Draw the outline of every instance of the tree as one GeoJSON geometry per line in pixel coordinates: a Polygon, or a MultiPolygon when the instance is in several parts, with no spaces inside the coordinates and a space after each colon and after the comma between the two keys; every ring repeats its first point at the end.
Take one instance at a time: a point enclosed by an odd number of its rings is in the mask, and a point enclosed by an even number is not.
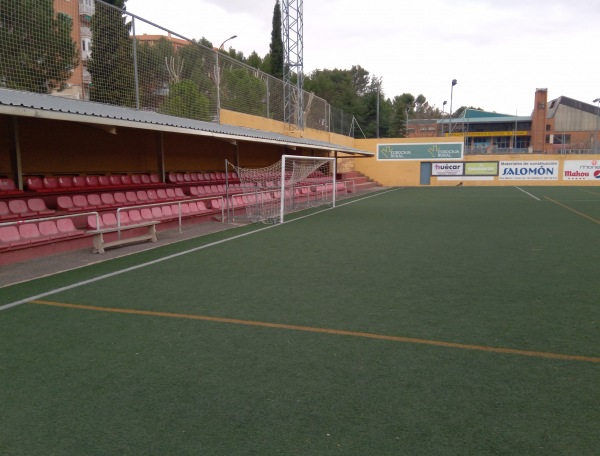
{"type": "Polygon", "coordinates": [[[55,18],[52,0],[2,0],[0,7],[0,79],[6,88],[44,93],[63,89],[72,71],[78,65],[78,55],[76,45],[71,38],[72,18],[60,12],[55,18]]]}
{"type": "Polygon", "coordinates": [[[277,78],[281,79],[283,78],[284,50],[282,36],[282,28],[281,9],[279,0],[277,0],[273,12],[272,27],[270,49],[270,68],[268,73],[277,78]]]}
{"type": "Polygon", "coordinates": [[[210,120],[210,116],[208,107],[209,103],[208,99],[201,93],[195,83],[189,80],[183,80],[173,84],[169,87],[169,95],[161,107],[160,112],[165,114],[197,120],[210,120]]]}
{"type": "Polygon", "coordinates": [[[222,108],[253,115],[264,116],[266,108],[265,106],[266,90],[264,82],[260,79],[250,75],[246,69],[242,68],[237,68],[223,71],[221,82],[221,102],[222,108]]]}
{"type": "Polygon", "coordinates": [[[126,19],[122,12],[105,4],[109,4],[124,10],[126,0],[105,0],[105,2],[96,2],[95,12],[91,21],[92,42],[91,51],[91,56],[88,60],[88,69],[91,75],[90,100],[117,105],[135,107],[135,99],[134,65],[132,51],[132,41],[130,37],[130,23],[126,23],[126,19]]]}

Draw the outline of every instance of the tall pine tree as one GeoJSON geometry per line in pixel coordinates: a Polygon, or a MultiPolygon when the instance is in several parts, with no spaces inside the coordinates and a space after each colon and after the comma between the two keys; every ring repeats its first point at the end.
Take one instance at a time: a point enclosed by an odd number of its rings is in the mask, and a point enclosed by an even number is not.
{"type": "Polygon", "coordinates": [[[281,9],[279,0],[277,0],[274,9],[272,23],[272,27],[270,49],[270,68],[268,73],[279,79],[283,79],[284,52],[282,36],[282,28],[281,9]]]}
{"type": "Polygon", "coordinates": [[[132,44],[130,33],[131,24],[126,22],[126,18],[121,11],[104,4],[107,3],[124,10],[126,0],[104,0],[104,2],[97,2],[95,12],[91,22],[92,41],[91,56],[88,62],[88,70],[91,74],[92,82],[90,89],[90,100],[105,103],[123,106],[135,107],[135,94],[134,71],[132,44]]]}

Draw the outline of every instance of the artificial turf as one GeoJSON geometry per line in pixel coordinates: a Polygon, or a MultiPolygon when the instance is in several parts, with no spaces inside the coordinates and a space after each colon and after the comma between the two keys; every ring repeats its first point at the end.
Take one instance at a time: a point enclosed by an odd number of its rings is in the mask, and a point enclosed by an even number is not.
{"type": "MultiPolygon", "coordinates": [[[[396,189],[268,229],[44,297],[44,301],[105,308],[147,311],[145,315],[28,303],[0,312],[0,379],[1,388],[0,453],[9,455],[28,454],[326,455],[331,454],[372,455],[595,455],[600,445],[600,396],[596,390],[600,371],[600,320],[598,275],[600,192],[587,188],[526,188],[528,194],[515,188],[461,188],[396,189]],[[253,321],[259,325],[192,319],[185,316],[202,316],[253,321]],[[524,353],[500,353],[471,349],[467,346],[510,348],[524,353]],[[588,357],[588,361],[554,358],[552,354],[588,357]],[[408,338],[401,340],[361,337],[370,334],[408,338]],[[300,326],[307,330],[261,325],[266,323],[300,326]],[[419,341],[455,343],[455,347],[427,344],[419,341]]],[[[105,274],[258,229],[252,226],[214,235],[22,285],[0,289],[0,304],[105,274]]]]}

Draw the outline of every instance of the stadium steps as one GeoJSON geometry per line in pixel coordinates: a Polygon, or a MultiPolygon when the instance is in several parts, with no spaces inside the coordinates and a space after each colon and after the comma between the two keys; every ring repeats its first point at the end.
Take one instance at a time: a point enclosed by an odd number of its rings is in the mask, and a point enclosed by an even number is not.
{"type": "Polygon", "coordinates": [[[380,187],[382,185],[380,183],[371,179],[367,176],[359,172],[355,171],[339,173],[339,180],[346,181],[353,181],[355,189],[357,193],[362,191],[376,187],[380,187]]]}

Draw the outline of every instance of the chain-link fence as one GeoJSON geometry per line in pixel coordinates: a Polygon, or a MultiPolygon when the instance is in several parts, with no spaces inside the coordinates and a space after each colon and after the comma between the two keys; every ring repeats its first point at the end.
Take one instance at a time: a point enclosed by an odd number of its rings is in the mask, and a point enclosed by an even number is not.
{"type": "MultiPolygon", "coordinates": [[[[284,88],[283,81],[233,59],[222,50],[213,49],[130,13],[98,0],[0,0],[0,87],[49,94],[200,120],[220,122],[220,108],[280,121],[284,120],[284,88]],[[144,34],[135,32],[143,26],[144,34]]],[[[303,97],[304,127],[348,135],[352,134],[353,116],[331,107],[325,100],[305,92],[303,97]]]]}

